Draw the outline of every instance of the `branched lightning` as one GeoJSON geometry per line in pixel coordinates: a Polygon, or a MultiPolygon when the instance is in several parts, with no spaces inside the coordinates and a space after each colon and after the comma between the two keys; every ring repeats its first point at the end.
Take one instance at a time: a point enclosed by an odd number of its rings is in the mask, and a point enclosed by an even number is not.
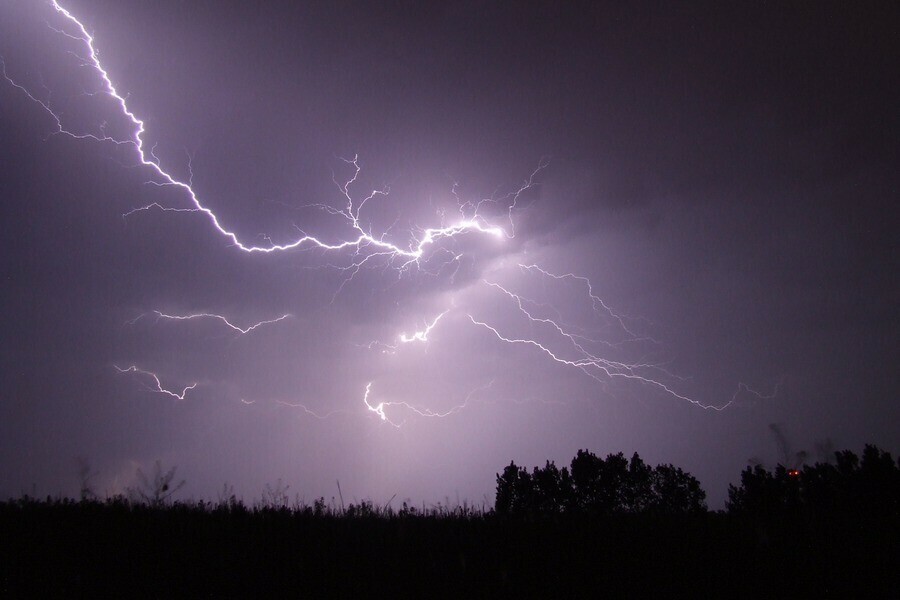
{"type": "MultiPolygon", "coordinates": [[[[56,126],[55,134],[63,134],[78,139],[88,139],[133,147],[136,152],[138,162],[151,170],[155,177],[154,185],[178,187],[189,199],[189,208],[166,207],[156,202],[129,211],[126,215],[153,209],[169,212],[194,212],[205,216],[216,231],[229,240],[234,247],[246,253],[269,253],[309,247],[330,251],[350,249],[362,256],[349,267],[352,276],[369,261],[382,256],[403,269],[420,262],[429,248],[441,240],[475,232],[502,238],[512,237],[515,233],[490,224],[478,214],[478,208],[485,202],[500,202],[494,199],[459,204],[461,218],[451,224],[421,229],[406,248],[386,240],[386,233],[376,235],[362,223],[360,212],[369,201],[388,194],[387,190],[373,190],[358,202],[354,201],[350,188],[357,180],[361,169],[357,158],[343,160],[354,169],[353,175],[343,183],[336,182],[346,203],[341,209],[322,204],[315,205],[335,216],[342,217],[354,232],[349,238],[330,242],[318,237],[301,232],[300,236],[288,242],[259,245],[243,242],[235,232],[227,228],[215,213],[203,203],[190,182],[181,180],[162,167],[161,162],[151,149],[146,148],[144,138],[145,124],[129,107],[126,99],[116,88],[108,72],[101,63],[93,38],[82,23],[56,0],[50,0],[53,8],[68,21],[77,33],[62,32],[65,37],[81,41],[86,56],[75,54],[84,64],[94,70],[102,82],[100,93],[112,98],[118,106],[122,116],[129,121],[132,131],[129,137],[122,139],[105,134],[79,134],[66,129],[62,119],[49,102],[39,98],[8,75],[4,63],[2,71],[7,81],[23,92],[52,118],[56,126]]],[[[523,193],[535,185],[535,176],[547,166],[543,159],[533,173],[519,189],[508,196],[509,203],[508,209],[510,216],[523,193]]]]}
{"type": "MultiPolygon", "coordinates": [[[[556,363],[578,369],[601,384],[614,379],[626,379],[650,386],[671,397],[688,402],[703,409],[723,410],[732,404],[743,391],[761,398],[769,397],[751,389],[741,382],[729,402],[719,406],[705,403],[676,391],[672,386],[650,375],[653,371],[675,377],[659,365],[640,362],[630,363],[602,357],[585,348],[585,343],[597,341],[569,331],[556,320],[535,315],[526,307],[526,303],[536,304],[496,283],[485,281],[486,285],[501,292],[514,302],[518,310],[530,324],[543,329],[562,341],[569,349],[568,356],[563,355],[562,351],[551,349],[550,342],[542,342],[530,337],[512,337],[504,334],[496,327],[467,314],[472,323],[489,331],[499,340],[508,344],[529,346],[536,349],[556,363]]],[[[584,283],[595,310],[600,306],[605,314],[613,317],[629,335],[634,335],[627,327],[622,317],[618,315],[597,297],[589,280],[572,274],[554,275],[534,265],[520,265],[525,271],[536,271],[555,280],[570,279],[584,283]]]]}
{"type": "Polygon", "coordinates": [[[594,294],[593,286],[588,278],[570,273],[559,275],[551,273],[534,264],[530,265],[519,264],[520,269],[526,272],[536,271],[542,275],[559,281],[570,280],[578,282],[585,286],[588,295],[590,299],[595,313],[607,315],[613,319],[621,328],[630,337],[628,341],[636,342],[649,341],[655,343],[660,343],[651,337],[639,336],[632,331],[628,326],[625,318],[611,309],[601,298],[594,294]]]}
{"type": "MultiPolygon", "coordinates": [[[[105,124],[87,134],[69,129],[48,94],[44,97],[17,82],[7,71],[6,64],[0,59],[0,71],[5,79],[47,114],[55,124],[51,135],[65,135],[75,139],[109,143],[133,150],[137,166],[148,169],[151,185],[177,188],[184,196],[185,206],[166,206],[156,201],[127,211],[124,218],[148,211],[195,213],[208,221],[214,232],[243,253],[264,255],[295,250],[318,250],[337,253],[350,259],[348,264],[330,265],[346,274],[334,296],[364,268],[376,266],[395,269],[399,274],[424,267],[433,256],[441,256],[441,268],[454,263],[453,279],[464,256],[445,247],[444,241],[470,234],[481,234],[501,240],[515,238],[514,213],[538,184],[539,174],[549,165],[543,158],[527,179],[513,191],[477,201],[462,201],[457,192],[459,183],[453,182],[452,191],[459,213],[449,220],[441,210],[439,226],[410,228],[408,241],[395,242],[391,227],[375,233],[362,214],[365,207],[390,195],[389,187],[359,193],[361,168],[359,158],[341,159],[352,172],[346,180],[331,177],[340,194],[340,207],[322,203],[309,205],[340,221],[346,234],[329,238],[309,234],[299,228],[295,238],[279,243],[264,235],[264,243],[252,243],[243,239],[203,202],[193,186],[193,171],[188,160],[188,178],[180,179],[164,168],[154,148],[145,146],[145,122],[134,113],[99,59],[95,41],[82,22],[56,0],[49,2],[66,23],[64,27],[49,27],[81,48],[70,53],[99,78],[99,89],[86,95],[102,95],[113,101],[121,117],[129,124],[127,136],[110,135],[105,124]],[[482,215],[505,214],[508,223],[498,227],[482,215]]],[[[595,314],[619,328],[623,341],[595,339],[567,325],[553,307],[554,319],[541,315],[533,308],[541,305],[494,282],[483,282],[509,299],[539,337],[517,337],[501,332],[501,328],[466,313],[471,323],[490,332],[496,338],[505,344],[530,346],[560,365],[576,369],[603,384],[616,378],[634,381],[704,409],[725,410],[743,392],[766,397],[741,383],[731,400],[721,406],[707,405],[676,390],[659,377],[677,378],[658,364],[618,360],[600,355],[592,348],[601,344],[610,349],[619,349],[624,343],[659,343],[651,337],[636,333],[627,319],[602,301],[588,278],[571,273],[555,274],[534,265],[518,265],[527,274],[583,287],[595,314]]],[[[473,389],[463,403],[442,413],[401,401],[370,402],[372,382],[366,385],[363,402],[367,410],[395,428],[403,424],[390,419],[385,409],[393,408],[423,417],[445,417],[464,409],[473,393],[486,388],[473,389]]],[[[130,324],[146,316],[175,321],[214,319],[242,335],[289,318],[289,314],[241,327],[222,315],[211,313],[176,315],[155,311],[134,318],[130,324]]],[[[393,353],[403,344],[429,341],[429,335],[450,309],[446,309],[413,334],[399,333],[395,343],[370,342],[366,347],[393,353]]],[[[181,400],[199,384],[188,385],[179,393],[164,388],[156,374],[133,366],[116,369],[121,373],[136,373],[156,385],[147,389],[181,400]]],[[[324,419],[341,411],[317,413],[304,405],[278,401],[284,405],[302,409],[315,418],[324,419]]],[[[246,405],[256,402],[241,398],[246,405]]]]}
{"type": "MultiPolygon", "coordinates": [[[[350,190],[357,183],[361,169],[358,158],[342,159],[352,170],[352,175],[343,182],[333,179],[345,203],[340,208],[321,203],[314,206],[344,221],[352,232],[347,238],[328,241],[298,229],[300,235],[291,241],[278,244],[265,235],[266,244],[246,243],[234,231],[226,227],[219,216],[203,203],[193,187],[193,172],[189,165],[187,181],[180,179],[164,168],[154,148],[145,146],[145,122],[132,111],[125,96],[118,91],[110,74],[101,63],[94,38],[80,20],[56,0],[49,3],[68,25],[60,27],[48,26],[59,34],[82,45],[81,50],[69,52],[77,58],[82,66],[90,68],[100,80],[99,89],[86,95],[104,95],[113,100],[131,130],[124,137],[108,134],[104,123],[99,133],[82,133],[69,129],[48,98],[43,99],[13,79],[7,71],[5,62],[0,61],[3,77],[43,110],[55,123],[52,135],[59,134],[82,140],[87,139],[133,148],[138,164],[149,169],[153,177],[147,182],[157,186],[178,188],[187,196],[188,207],[171,207],[155,202],[126,211],[124,217],[151,210],[176,213],[197,213],[205,217],[216,231],[242,252],[267,254],[295,249],[316,248],[326,251],[350,251],[354,258],[350,265],[341,268],[347,275],[336,294],[365,266],[379,259],[402,272],[412,266],[418,267],[431,248],[446,252],[457,264],[461,255],[436,246],[440,241],[471,233],[480,233],[501,239],[514,237],[513,212],[526,192],[537,184],[536,177],[548,165],[544,159],[519,188],[505,196],[487,198],[476,203],[460,201],[455,182],[452,192],[458,203],[459,218],[446,224],[442,213],[439,227],[417,228],[411,233],[408,245],[402,246],[387,239],[390,230],[377,234],[364,224],[361,214],[367,204],[389,194],[389,189],[374,189],[357,202],[350,190]],[[509,224],[508,230],[489,223],[481,216],[480,209],[487,203],[505,206],[509,224]]],[[[207,313],[175,315],[154,311],[157,319],[177,320],[216,319],[240,334],[246,334],[261,326],[286,319],[289,315],[243,327],[235,324],[222,315],[207,313]]],[[[444,312],[420,331],[399,337],[400,343],[424,342],[444,312]]],[[[156,375],[133,366],[124,370],[144,374],[155,380],[157,391],[181,398],[193,385],[178,394],[163,388],[156,375]]]]}
{"type": "Polygon", "coordinates": [[[134,365],[128,367],[124,369],[114,365],[114,368],[120,373],[135,373],[151,379],[156,387],[147,386],[148,391],[165,394],[170,396],[178,400],[184,400],[186,395],[189,390],[193,390],[198,385],[198,381],[184,388],[180,393],[164,388],[161,383],[159,376],[155,373],[141,369],[134,365]]]}

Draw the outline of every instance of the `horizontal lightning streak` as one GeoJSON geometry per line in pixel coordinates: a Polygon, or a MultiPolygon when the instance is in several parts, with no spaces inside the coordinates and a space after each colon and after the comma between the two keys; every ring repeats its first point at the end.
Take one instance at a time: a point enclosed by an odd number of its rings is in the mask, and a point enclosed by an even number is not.
{"type": "Polygon", "coordinates": [[[383,401],[373,406],[369,401],[369,397],[371,392],[372,382],[368,383],[365,390],[363,401],[368,411],[377,414],[379,419],[391,425],[396,428],[400,428],[405,422],[405,420],[399,423],[392,421],[386,414],[385,409],[389,407],[399,407],[407,410],[421,417],[428,418],[444,418],[450,416],[459,412],[467,407],[470,401],[475,394],[490,388],[494,385],[495,380],[491,380],[488,384],[475,388],[468,393],[461,404],[456,405],[444,411],[438,411],[427,408],[420,408],[412,404],[405,401],[383,401]]]}
{"type": "Polygon", "coordinates": [[[341,409],[337,409],[329,411],[323,414],[315,411],[309,408],[305,405],[301,403],[294,403],[281,400],[277,400],[276,403],[283,406],[300,409],[309,415],[320,420],[324,420],[334,415],[341,414],[349,414],[349,411],[341,409]]]}
{"type": "Polygon", "coordinates": [[[225,317],[221,315],[212,313],[199,313],[184,315],[171,315],[155,310],[150,313],[145,313],[126,323],[133,324],[149,314],[155,314],[157,320],[161,319],[179,321],[186,321],[198,319],[213,319],[221,321],[228,327],[238,332],[243,335],[251,332],[262,326],[277,323],[293,316],[289,314],[285,314],[277,318],[261,321],[246,327],[241,327],[231,322],[225,317]]]}

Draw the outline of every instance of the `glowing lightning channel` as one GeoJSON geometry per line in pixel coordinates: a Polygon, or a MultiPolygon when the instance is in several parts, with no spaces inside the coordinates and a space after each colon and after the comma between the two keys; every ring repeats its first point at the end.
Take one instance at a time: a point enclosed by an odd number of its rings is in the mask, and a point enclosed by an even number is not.
{"type": "MultiPolygon", "coordinates": [[[[461,220],[449,225],[421,230],[421,238],[413,238],[409,247],[404,248],[385,240],[385,235],[376,236],[364,228],[360,220],[360,211],[368,201],[388,193],[383,190],[374,190],[358,203],[353,202],[349,187],[356,182],[360,169],[357,158],[345,161],[355,169],[353,176],[339,187],[348,204],[341,209],[319,204],[331,214],[344,217],[355,232],[351,239],[330,243],[306,233],[288,243],[278,244],[269,240],[269,245],[253,245],[242,242],[236,233],[226,228],[215,213],[203,204],[190,183],[180,180],[164,169],[152,149],[146,150],[144,143],[145,123],[132,112],[125,98],[117,90],[109,74],[100,62],[94,39],[79,20],[56,0],[50,2],[56,12],[73,24],[79,35],[63,33],[66,37],[83,41],[88,57],[79,56],[85,65],[94,69],[104,84],[102,91],[117,103],[123,116],[127,118],[134,129],[129,139],[118,139],[107,135],[77,134],[65,129],[60,116],[52,108],[49,102],[41,100],[11,78],[3,65],[3,74],[7,81],[22,91],[54,119],[58,130],[53,133],[64,134],[79,139],[89,139],[134,147],[139,162],[155,173],[159,180],[152,183],[162,186],[174,186],[184,191],[190,200],[191,208],[168,208],[154,202],[125,214],[154,209],[177,212],[195,212],[205,215],[218,233],[230,240],[235,247],[246,253],[272,253],[308,246],[328,250],[355,249],[357,253],[365,251],[370,253],[352,266],[357,270],[372,257],[387,257],[389,261],[399,260],[401,268],[420,262],[428,248],[440,240],[471,232],[477,232],[501,238],[513,237],[513,233],[487,223],[476,211],[484,201],[479,202],[471,216],[465,217],[465,205],[460,205],[461,220]]],[[[511,196],[510,215],[523,192],[535,185],[534,178],[547,164],[543,159],[530,178],[511,196]]]]}
{"type": "MultiPolygon", "coordinates": [[[[590,377],[601,383],[617,378],[630,380],[654,387],[667,395],[690,403],[703,409],[722,410],[733,404],[741,392],[748,392],[760,398],[768,397],[739,382],[737,390],[729,401],[721,406],[706,404],[678,392],[665,383],[644,374],[648,370],[654,370],[675,377],[657,365],[644,363],[631,364],[600,357],[587,350],[582,343],[586,338],[569,332],[553,319],[536,317],[525,307],[524,298],[495,283],[484,281],[489,286],[498,290],[515,302],[519,310],[529,322],[543,326],[565,340],[573,352],[574,358],[567,358],[535,339],[510,337],[503,334],[495,327],[474,317],[470,314],[467,315],[472,323],[489,331],[499,340],[508,344],[529,346],[534,347],[554,361],[565,366],[579,369],[590,377]]],[[[621,319],[592,293],[592,288],[588,279],[570,274],[562,276],[555,276],[535,266],[522,267],[526,269],[534,269],[555,279],[572,278],[586,282],[590,297],[595,304],[600,303],[608,314],[616,317],[621,323],[621,319]]],[[[623,329],[627,332],[627,327],[622,323],[623,329]]]]}
{"type": "Polygon", "coordinates": [[[426,320],[426,327],[422,330],[416,331],[411,335],[407,335],[404,331],[397,336],[398,344],[390,344],[376,340],[363,344],[354,344],[356,347],[370,349],[378,349],[384,354],[394,354],[398,349],[400,344],[406,344],[416,342],[420,342],[424,343],[428,341],[428,336],[433,329],[438,323],[451,309],[448,309],[437,315],[429,324],[426,320]]]}
{"type": "Polygon", "coordinates": [[[369,411],[375,413],[383,421],[397,428],[401,426],[389,420],[384,410],[385,405],[384,401],[374,406],[369,402],[369,398],[371,390],[372,382],[367,383],[363,399],[365,405],[369,411]]]}
{"type": "Polygon", "coordinates": [[[614,311],[599,297],[594,294],[592,283],[588,278],[570,273],[559,275],[551,273],[534,264],[530,265],[519,264],[520,269],[527,272],[536,271],[545,276],[557,280],[573,280],[581,283],[586,287],[589,298],[590,297],[595,313],[603,313],[614,319],[619,325],[631,338],[629,341],[648,341],[659,344],[658,340],[648,337],[640,337],[629,329],[625,322],[625,318],[614,311]],[[598,305],[602,310],[598,310],[598,305]]]}
{"type": "Polygon", "coordinates": [[[523,344],[535,347],[558,363],[579,369],[592,378],[604,384],[604,379],[591,369],[597,370],[609,379],[616,378],[623,378],[638,381],[655,387],[676,398],[686,401],[703,409],[724,410],[731,402],[723,406],[706,405],[696,400],[678,393],[662,382],[637,374],[627,364],[620,367],[614,367],[602,360],[598,360],[588,357],[573,360],[560,357],[546,346],[535,340],[527,338],[511,338],[505,336],[492,326],[475,318],[469,313],[468,317],[472,323],[490,331],[501,341],[511,344],[523,344]]]}
{"type": "Polygon", "coordinates": [[[461,404],[456,405],[445,411],[437,411],[427,408],[420,408],[414,405],[404,401],[383,401],[373,406],[369,401],[369,397],[371,391],[372,381],[367,384],[364,396],[363,401],[368,411],[376,414],[380,419],[396,428],[400,428],[406,421],[405,420],[398,423],[391,421],[384,410],[389,407],[401,407],[421,417],[430,418],[444,418],[452,415],[466,408],[473,396],[477,393],[491,388],[494,384],[496,380],[491,380],[488,384],[475,388],[468,393],[461,404]]]}
{"type": "Polygon", "coordinates": [[[424,330],[416,331],[410,337],[405,333],[401,333],[398,339],[401,343],[422,342],[428,342],[428,336],[432,329],[436,326],[440,319],[448,313],[450,309],[449,308],[435,317],[431,323],[426,322],[426,326],[424,330]]]}
{"type": "Polygon", "coordinates": [[[196,382],[186,387],[179,393],[163,388],[160,380],[157,374],[139,368],[133,365],[124,369],[114,365],[114,368],[120,373],[133,373],[147,376],[153,380],[155,387],[147,387],[149,391],[166,394],[178,400],[184,400],[187,392],[195,388],[199,384],[196,382]]]}
{"type": "MultiPolygon", "coordinates": [[[[610,343],[600,340],[594,340],[578,334],[568,332],[558,322],[548,318],[535,317],[524,305],[526,299],[519,295],[511,292],[499,284],[482,280],[485,284],[500,291],[516,302],[519,311],[531,322],[548,325],[569,342],[579,353],[591,363],[601,364],[612,369],[619,369],[632,370],[640,368],[653,368],[662,370],[660,366],[646,363],[636,364],[628,364],[599,357],[586,350],[581,342],[592,342],[612,346],[610,343]]],[[[669,372],[665,374],[672,376],[669,372]]]]}
{"type": "Polygon", "coordinates": [[[301,403],[294,403],[281,400],[277,400],[276,403],[280,405],[301,410],[307,414],[319,420],[324,420],[334,415],[341,414],[348,414],[349,411],[342,409],[335,409],[323,414],[315,411],[309,408],[305,405],[301,403]]]}
{"type": "Polygon", "coordinates": [[[232,323],[225,317],[221,315],[209,313],[198,313],[186,315],[171,315],[155,310],[150,313],[145,313],[132,320],[127,322],[127,324],[133,324],[149,314],[156,314],[156,320],[161,319],[179,321],[185,321],[197,319],[215,319],[221,321],[228,327],[240,333],[241,335],[249,333],[264,325],[278,323],[293,316],[288,313],[274,319],[261,321],[247,327],[241,327],[232,323]]]}

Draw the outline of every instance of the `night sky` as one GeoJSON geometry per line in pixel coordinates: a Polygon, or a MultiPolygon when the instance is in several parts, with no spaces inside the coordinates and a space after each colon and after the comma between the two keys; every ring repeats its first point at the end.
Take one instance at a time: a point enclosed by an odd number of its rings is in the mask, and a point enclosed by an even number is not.
{"type": "Polygon", "coordinates": [[[143,153],[174,179],[188,185],[238,245],[192,203],[187,189],[165,183],[132,144],[136,130],[106,87],[76,24],[42,0],[0,2],[0,51],[8,80],[0,85],[0,495],[78,493],[80,464],[90,463],[100,495],[124,492],[157,459],[188,481],[180,496],[213,499],[227,481],[248,502],[280,479],[307,502],[318,496],[363,500],[493,504],[494,475],[506,465],[567,464],[577,450],[638,452],[648,463],[675,463],[699,477],[715,509],[751,460],[770,467],[788,460],[770,425],[782,432],[790,454],[805,449],[814,462],[830,447],[860,450],[865,442],[900,451],[897,212],[900,154],[900,10],[896,3],[532,3],[392,3],[73,0],[62,3],[93,37],[100,62],[131,111],[145,124],[143,153]],[[306,234],[340,250],[309,243],[284,251],[245,252],[290,243],[306,234]],[[215,313],[240,328],[291,315],[243,334],[218,318],[173,319],[168,317],[215,313]],[[71,135],[115,138],[119,144],[61,135],[51,110],[71,135]],[[462,227],[425,243],[427,229],[462,227]]]}

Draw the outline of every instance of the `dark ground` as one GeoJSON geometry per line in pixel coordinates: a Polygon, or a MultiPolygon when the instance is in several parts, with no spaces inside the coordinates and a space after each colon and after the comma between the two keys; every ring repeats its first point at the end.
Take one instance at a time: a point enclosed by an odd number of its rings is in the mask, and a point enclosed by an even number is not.
{"type": "Polygon", "coordinates": [[[898,519],[850,518],[755,519],[717,513],[680,517],[641,516],[517,519],[453,511],[427,515],[398,511],[387,514],[367,509],[343,516],[306,510],[248,509],[240,505],[178,505],[156,509],[123,501],[103,502],[19,500],[0,504],[0,590],[4,597],[241,597],[273,594],[303,597],[597,597],[602,595],[649,597],[899,597],[898,519]]]}

